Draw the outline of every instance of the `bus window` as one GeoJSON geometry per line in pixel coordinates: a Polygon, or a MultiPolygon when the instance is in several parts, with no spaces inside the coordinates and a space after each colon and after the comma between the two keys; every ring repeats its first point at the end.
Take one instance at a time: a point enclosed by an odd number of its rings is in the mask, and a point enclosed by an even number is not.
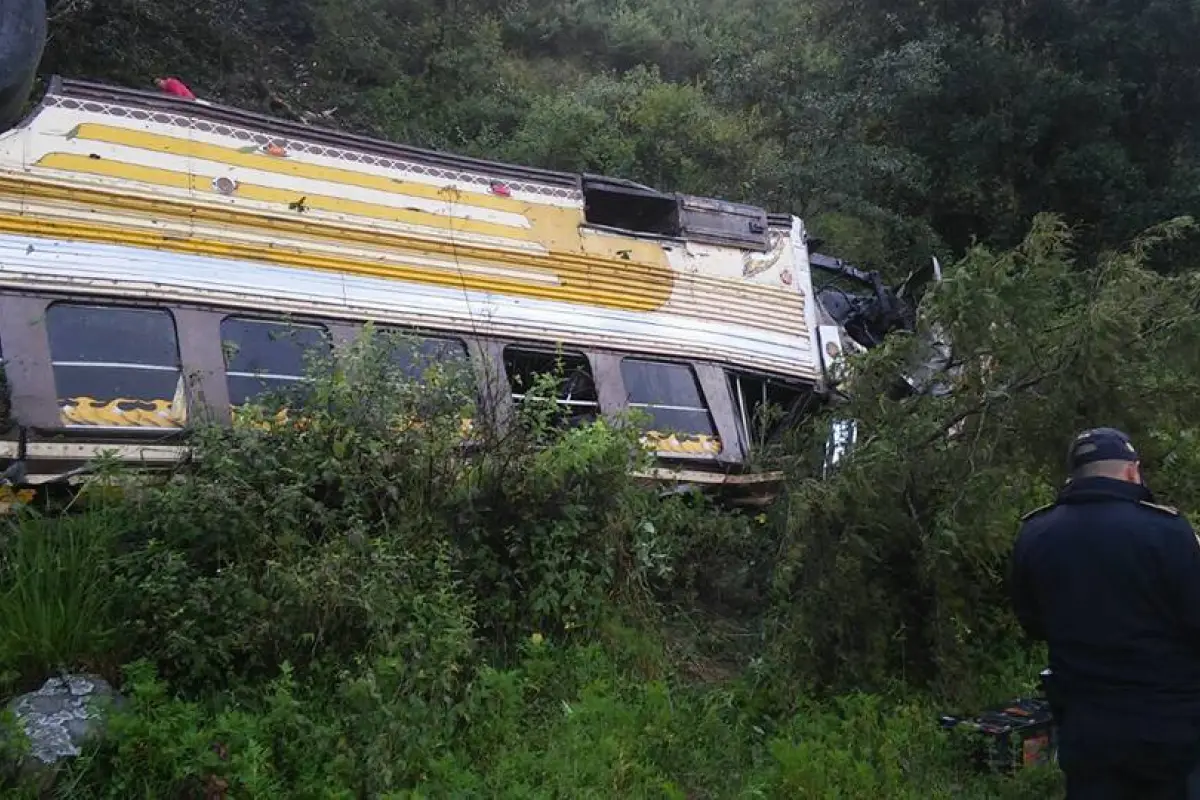
{"type": "Polygon", "coordinates": [[[267,393],[294,392],[307,382],[307,358],[314,349],[326,355],[330,352],[329,338],[324,328],[319,326],[249,318],[227,317],[221,323],[222,349],[225,357],[227,381],[231,405],[236,407],[256,399],[267,393]]]}
{"type": "Polygon", "coordinates": [[[646,438],[658,451],[696,455],[716,455],[721,451],[721,446],[712,417],[705,403],[699,383],[692,368],[685,364],[626,358],[621,361],[621,369],[630,408],[646,413],[650,418],[646,438]]]}
{"type": "Polygon", "coordinates": [[[420,334],[404,329],[384,326],[377,329],[377,333],[391,363],[415,386],[423,390],[417,400],[417,413],[437,417],[449,411],[447,404],[453,404],[460,407],[463,436],[470,437],[473,431],[477,409],[476,379],[466,345],[461,339],[420,334]]]}
{"type": "Polygon", "coordinates": [[[799,388],[771,378],[731,374],[730,381],[738,414],[738,422],[751,448],[762,447],[776,439],[782,432],[794,422],[804,394],[799,388]]]}
{"type": "Polygon", "coordinates": [[[432,367],[442,365],[453,365],[455,370],[470,368],[469,357],[465,343],[455,338],[416,334],[399,328],[379,327],[378,332],[388,350],[391,362],[409,377],[420,381],[432,367]]]}
{"type": "Polygon", "coordinates": [[[553,375],[557,381],[555,398],[559,411],[559,420],[569,425],[582,425],[595,420],[599,413],[598,395],[589,362],[583,354],[575,352],[560,352],[511,346],[504,349],[504,361],[514,401],[519,404],[523,402],[539,375],[553,375]]]}
{"type": "Polygon", "coordinates": [[[58,302],[47,309],[46,324],[61,422],[67,427],[91,429],[180,428],[186,423],[186,406],[175,324],[170,312],[161,309],[95,306],[58,302]]]}

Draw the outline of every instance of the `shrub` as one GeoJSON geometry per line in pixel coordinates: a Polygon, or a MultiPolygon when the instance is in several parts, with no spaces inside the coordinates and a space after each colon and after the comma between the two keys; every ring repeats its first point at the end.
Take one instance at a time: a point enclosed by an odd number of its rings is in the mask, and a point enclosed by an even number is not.
{"type": "Polygon", "coordinates": [[[1056,796],[1059,781],[1053,770],[1036,770],[1011,778],[972,774],[966,751],[936,727],[936,709],[926,702],[851,695],[834,702],[798,698],[796,714],[771,721],[753,712],[754,700],[746,686],[698,687],[635,678],[601,645],[560,645],[544,637],[523,642],[520,657],[505,669],[482,667],[457,702],[428,704],[391,689],[381,671],[346,680],[334,692],[312,691],[287,668],[244,703],[223,699],[204,702],[174,697],[146,662],[131,666],[125,686],[130,702],[110,720],[110,735],[59,775],[59,795],[82,798],[224,796],[237,797],[634,797],[675,798],[764,797],[1012,798],[1056,796]]]}
{"type": "Polygon", "coordinates": [[[285,661],[300,671],[323,669],[332,680],[340,663],[402,653],[414,675],[452,675],[473,649],[474,605],[458,574],[461,556],[447,523],[453,499],[468,468],[462,456],[462,420],[469,399],[446,366],[430,365],[417,382],[405,375],[388,348],[367,337],[353,346],[341,362],[314,361],[304,396],[272,397],[239,412],[234,428],[202,428],[195,433],[193,469],[136,501],[144,523],[117,563],[127,625],[122,628],[140,652],[155,659],[168,679],[191,689],[222,687],[233,679],[268,680],[285,661]],[[291,402],[291,413],[277,413],[279,401],[291,402]]]}
{"type": "Polygon", "coordinates": [[[709,512],[702,508],[684,514],[680,503],[657,509],[651,489],[637,485],[629,471],[643,457],[633,427],[601,421],[578,427],[563,426],[548,398],[554,376],[547,376],[528,394],[513,425],[502,431],[476,413],[470,373],[417,357],[406,342],[368,331],[337,360],[314,359],[305,388],[240,410],[233,428],[200,428],[193,437],[194,461],[174,480],[129,500],[141,522],[125,539],[116,566],[124,638],[157,663],[167,681],[190,690],[221,687],[233,679],[268,680],[285,661],[301,675],[317,669],[331,683],[347,660],[364,666],[398,658],[409,674],[403,690],[452,695],[472,652],[482,641],[506,648],[535,629],[551,633],[592,629],[617,606],[649,609],[653,591],[669,588],[674,551],[658,529],[679,529],[709,512]],[[403,366],[417,362],[423,368],[415,375],[403,366]]]}
{"type": "Polygon", "coordinates": [[[777,675],[804,675],[817,685],[835,689],[881,687],[897,680],[931,687],[956,698],[981,700],[978,689],[985,674],[1027,650],[1010,612],[1004,585],[1007,560],[1022,513],[1052,500],[1062,476],[1065,447],[1076,430],[1102,424],[1126,428],[1140,444],[1150,482],[1183,508],[1196,506],[1188,432],[1200,409],[1193,379],[1199,369],[1200,281],[1194,273],[1166,279],[1143,266],[1152,243],[1179,232],[1178,226],[1151,233],[1127,252],[1107,256],[1095,274],[1083,271],[1072,257],[1069,235],[1057,221],[1043,216],[1020,248],[1002,254],[975,249],[923,301],[919,326],[924,336],[940,335],[952,343],[952,369],[942,377],[950,393],[905,396],[895,390],[901,374],[910,374],[925,352],[925,338],[898,336],[858,358],[847,402],[829,414],[859,421],[859,445],[827,481],[814,480],[803,461],[794,470],[789,496],[778,517],[782,542],[772,581],[774,604],[771,628],[777,675]]]}
{"type": "Polygon", "coordinates": [[[507,427],[481,416],[468,378],[449,364],[428,363],[414,375],[389,340],[369,332],[336,362],[315,360],[303,390],[240,410],[233,428],[195,431],[195,459],[168,481],[78,516],[81,531],[105,508],[118,508],[114,554],[93,559],[112,597],[93,645],[70,645],[33,666],[136,654],[152,665],[128,684],[141,695],[124,733],[71,771],[82,787],[110,784],[141,793],[186,794],[214,775],[234,793],[309,796],[789,796],[1002,797],[1054,791],[1055,773],[977,780],[933,724],[942,703],[967,712],[1031,689],[1045,652],[1022,641],[1008,608],[1003,576],[1019,513],[1054,497],[1064,441],[1083,425],[1116,424],[1138,438],[1151,483],[1168,502],[1195,508],[1197,325],[1200,284],[1193,275],[1159,278],[1142,267],[1146,244],[1113,256],[1091,278],[1079,272],[1063,229],[1042,218],[1024,245],[1008,254],[973,251],[921,305],[920,330],[945,334],[954,347],[944,393],[911,395],[895,385],[926,349],[920,337],[897,336],[859,358],[845,401],[807,425],[781,455],[790,479],[782,502],[758,515],[732,512],[695,493],[662,494],[630,477],[647,459],[628,419],[567,425],[553,400],[554,374],[536,382],[507,427]],[[826,422],[839,417],[859,422],[858,447],[827,477],[817,478],[826,422]],[[214,740],[239,754],[214,762],[200,741],[214,740]]]}

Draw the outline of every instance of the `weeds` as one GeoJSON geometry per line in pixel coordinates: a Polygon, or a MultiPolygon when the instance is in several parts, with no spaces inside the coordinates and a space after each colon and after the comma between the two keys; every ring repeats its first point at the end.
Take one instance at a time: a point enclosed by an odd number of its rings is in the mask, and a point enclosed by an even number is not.
{"type": "Polygon", "coordinates": [[[60,668],[126,663],[120,690],[130,701],[111,718],[105,737],[57,772],[51,791],[61,797],[531,798],[996,797],[1018,784],[975,780],[935,727],[938,709],[924,701],[854,697],[835,705],[809,698],[806,682],[764,658],[764,621],[776,548],[770,519],[720,510],[698,495],[661,497],[629,476],[644,460],[636,426],[615,419],[568,425],[552,403],[554,375],[529,388],[511,426],[478,418],[471,376],[439,362],[396,355],[406,344],[369,332],[334,361],[315,359],[302,394],[266,398],[239,411],[233,428],[199,428],[191,436],[196,459],[173,479],[84,506],[61,518],[22,513],[5,531],[0,664],[25,682],[60,668]]]}
{"type": "Polygon", "coordinates": [[[115,619],[112,568],[116,544],[128,525],[128,518],[118,510],[99,510],[83,516],[43,516],[27,510],[6,518],[0,525],[0,664],[0,670],[25,682],[58,670],[101,666],[113,649],[117,623],[115,619]]]}

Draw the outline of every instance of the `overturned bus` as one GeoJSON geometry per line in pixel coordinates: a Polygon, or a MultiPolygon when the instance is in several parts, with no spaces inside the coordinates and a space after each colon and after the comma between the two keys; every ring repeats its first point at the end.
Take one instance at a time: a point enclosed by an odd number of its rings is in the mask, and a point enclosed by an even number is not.
{"type": "Polygon", "coordinates": [[[781,475],[749,469],[755,449],[771,432],[757,429],[761,406],[805,407],[825,393],[829,358],[859,345],[846,332],[846,309],[830,314],[815,297],[803,222],[747,205],[663,192],[623,180],[526,168],[427,151],[167,95],[54,77],[30,114],[0,134],[0,353],[7,399],[0,400],[0,472],[13,487],[61,482],[103,451],[146,468],[171,465],[183,455],[189,424],[200,418],[230,421],[231,410],[266,391],[302,380],[306,348],[336,348],[352,340],[365,323],[418,336],[447,357],[468,359],[477,377],[480,403],[500,412],[519,401],[521,381],[559,361],[576,377],[558,401],[575,413],[611,415],[636,407],[650,420],[643,439],[658,461],[648,480],[704,486],[749,503],[771,497],[781,475]]]}

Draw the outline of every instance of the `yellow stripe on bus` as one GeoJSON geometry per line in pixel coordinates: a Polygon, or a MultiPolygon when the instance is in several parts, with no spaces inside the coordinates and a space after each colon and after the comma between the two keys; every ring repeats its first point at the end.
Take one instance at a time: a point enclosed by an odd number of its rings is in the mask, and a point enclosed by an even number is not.
{"type": "MultiPolygon", "coordinates": [[[[239,181],[234,194],[236,198],[276,204],[284,211],[303,196],[305,207],[326,212],[483,235],[522,242],[530,240],[529,230],[495,223],[459,218],[416,209],[403,209],[367,202],[261,186],[239,181]]],[[[107,159],[94,159],[81,155],[62,153],[50,153],[37,160],[36,166],[56,170],[89,174],[156,186],[186,190],[223,197],[201,176],[107,159]]]]}
{"type": "Polygon", "coordinates": [[[304,156],[273,156],[253,146],[244,150],[172,136],[99,123],[82,123],[67,134],[67,138],[101,142],[277,174],[322,181],[348,186],[442,201],[458,201],[466,205],[523,215],[528,206],[527,202],[504,197],[409,181],[363,171],[310,163],[300,160],[304,156]]]}
{"type": "Polygon", "coordinates": [[[528,219],[532,227],[531,238],[551,250],[600,252],[607,255],[664,266],[668,263],[660,245],[631,237],[600,236],[579,229],[585,218],[581,209],[560,207],[448,187],[441,187],[350,169],[310,163],[294,158],[269,155],[256,148],[246,151],[172,136],[99,123],[81,123],[67,134],[68,138],[100,142],[214,162],[230,166],[328,182],[345,186],[363,188],[518,214],[528,219]]]}
{"type": "Polygon", "coordinates": [[[554,264],[561,281],[559,286],[429,268],[407,264],[383,264],[366,260],[309,254],[284,246],[238,244],[193,235],[183,236],[91,223],[70,222],[20,214],[0,213],[0,231],[34,236],[136,246],[166,251],[265,262],[280,265],[502,294],[634,311],[648,311],[660,309],[670,294],[670,281],[649,281],[632,284],[606,265],[596,269],[567,264],[554,264]]]}

